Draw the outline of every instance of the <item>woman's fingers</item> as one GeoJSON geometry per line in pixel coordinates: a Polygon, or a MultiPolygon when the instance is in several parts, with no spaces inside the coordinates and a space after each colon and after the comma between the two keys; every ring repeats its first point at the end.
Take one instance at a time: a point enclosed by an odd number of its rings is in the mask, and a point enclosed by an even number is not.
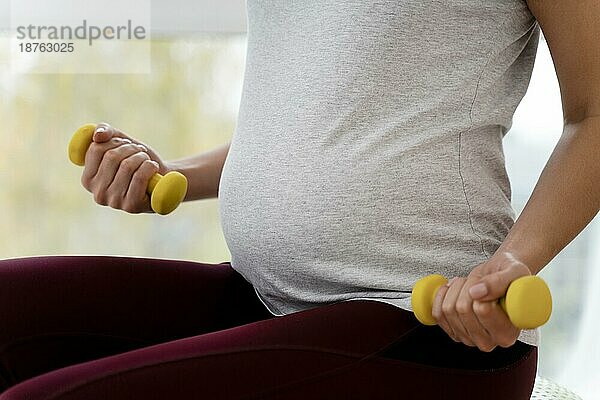
{"type": "Polygon", "coordinates": [[[488,352],[492,350],[496,345],[491,335],[481,323],[475,313],[473,305],[473,300],[468,292],[473,282],[473,279],[467,279],[465,283],[462,287],[459,295],[456,301],[456,308],[457,314],[468,335],[470,341],[476,345],[480,350],[488,352]]]}
{"type": "MultiPolygon", "coordinates": [[[[440,325],[455,341],[459,341],[468,346],[477,347],[481,350],[488,352],[494,349],[497,344],[485,325],[482,324],[475,312],[473,301],[468,292],[472,281],[467,278],[455,278],[450,283],[441,306],[441,312],[444,317],[439,317],[440,325]]],[[[486,311],[485,306],[480,306],[486,311]]],[[[493,323],[487,326],[493,327],[493,323]]]]}
{"type": "Polygon", "coordinates": [[[111,184],[107,188],[107,193],[109,197],[108,202],[108,206],[119,209],[124,200],[132,178],[144,161],[150,160],[149,154],[139,151],[120,161],[118,169],[111,184]]]}
{"type": "Polygon", "coordinates": [[[455,334],[455,338],[467,345],[478,347],[481,351],[490,352],[497,346],[508,347],[514,344],[521,330],[514,326],[498,302],[505,293],[510,283],[519,277],[529,275],[529,270],[525,264],[515,261],[514,257],[507,257],[495,256],[495,257],[475,267],[467,278],[454,278],[447,289],[440,289],[445,292],[443,302],[436,297],[436,302],[441,301],[441,314],[434,301],[435,317],[446,332],[455,334]]]}
{"type": "MultiPolygon", "coordinates": [[[[132,155],[142,151],[138,144],[128,143],[106,151],[98,168],[98,171],[92,180],[91,186],[97,203],[103,205],[108,205],[109,199],[114,198],[113,193],[125,193],[128,185],[123,188],[117,189],[114,185],[110,194],[107,190],[112,183],[118,170],[120,169],[122,161],[132,155]]],[[[128,165],[124,168],[131,168],[128,165]]]]}
{"type": "Polygon", "coordinates": [[[85,163],[81,179],[82,184],[88,191],[92,192],[92,186],[91,188],[93,178],[97,175],[99,167],[103,159],[104,155],[107,151],[118,147],[124,144],[129,144],[132,142],[127,139],[119,138],[112,138],[109,142],[97,143],[93,142],[87,150],[85,158],[85,163]]]}
{"type": "Polygon", "coordinates": [[[148,211],[150,210],[150,200],[147,191],[148,184],[153,175],[158,172],[159,167],[157,162],[146,159],[140,165],[131,178],[127,192],[125,196],[124,202],[121,208],[125,211],[131,213],[138,213],[148,211]]]}
{"type": "Polygon", "coordinates": [[[454,279],[449,287],[442,304],[442,311],[446,319],[448,324],[455,335],[456,339],[471,347],[475,346],[474,342],[470,339],[470,335],[464,326],[461,319],[458,314],[458,311],[456,306],[456,302],[467,279],[458,277],[454,279]]]}
{"type": "Polygon", "coordinates": [[[502,347],[509,347],[515,343],[520,331],[520,330],[513,325],[508,317],[497,302],[493,301],[486,301],[482,302],[478,301],[474,301],[473,308],[479,322],[491,336],[491,340],[493,343],[502,347]]]}
{"type": "Polygon", "coordinates": [[[481,274],[477,278],[475,283],[470,290],[471,298],[481,301],[494,300],[503,296],[512,282],[517,279],[523,276],[532,275],[529,269],[525,264],[518,260],[511,253],[504,253],[500,262],[492,261],[487,262],[491,265],[490,270],[485,274],[481,274]]]}
{"type": "Polygon", "coordinates": [[[93,136],[93,141],[96,143],[101,143],[106,142],[113,138],[120,138],[125,140],[139,145],[143,147],[145,152],[149,152],[145,145],[136,139],[128,135],[122,131],[106,123],[101,123],[97,125],[95,132],[93,136]]]}
{"type": "Polygon", "coordinates": [[[147,212],[151,211],[149,197],[146,192],[151,177],[159,171],[168,172],[167,166],[162,162],[160,157],[154,150],[107,123],[98,123],[94,132],[91,143],[86,153],[84,169],[81,178],[82,185],[89,191],[94,194],[94,199],[98,204],[112,207],[132,213],[147,212]]]}
{"type": "Polygon", "coordinates": [[[92,137],[93,142],[98,143],[102,143],[107,141],[111,139],[113,136],[112,128],[107,124],[101,123],[102,124],[98,124],[92,137]]]}
{"type": "Polygon", "coordinates": [[[114,127],[107,123],[99,123],[96,127],[94,134],[92,138],[93,142],[98,143],[103,143],[108,141],[113,138],[120,138],[129,140],[133,143],[142,144],[134,138],[133,138],[126,134],[122,131],[114,127]]]}
{"type": "Polygon", "coordinates": [[[446,294],[452,281],[452,280],[446,284],[441,286],[438,291],[434,300],[432,311],[432,315],[436,320],[438,324],[448,335],[452,339],[457,342],[459,341],[457,338],[455,333],[449,324],[442,310],[442,305],[446,294]]]}

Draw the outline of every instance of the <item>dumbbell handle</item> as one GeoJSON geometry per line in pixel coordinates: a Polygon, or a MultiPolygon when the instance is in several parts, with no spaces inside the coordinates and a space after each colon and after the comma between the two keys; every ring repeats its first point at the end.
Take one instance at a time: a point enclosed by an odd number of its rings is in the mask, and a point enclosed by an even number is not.
{"type": "MultiPolygon", "coordinates": [[[[511,282],[505,296],[499,299],[499,304],[511,321],[514,326],[521,329],[531,329],[541,326],[549,320],[552,309],[552,300],[548,285],[539,277],[534,275],[521,277],[511,282]]],[[[447,279],[440,275],[434,274],[421,279],[414,285],[411,299],[414,314],[420,322],[426,325],[437,325],[436,321],[432,314],[432,308],[435,297],[440,287],[446,283],[447,279]]]]}
{"type": "MultiPolygon", "coordinates": [[[[170,213],[182,202],[187,192],[187,180],[184,175],[176,171],[172,171],[163,176],[157,173],[152,176],[150,180],[146,191],[151,197],[151,207],[157,213],[163,215],[170,213]]],[[[92,138],[96,128],[96,124],[86,124],[79,128],[74,134],[69,144],[68,151],[69,159],[76,165],[83,166],[85,161],[85,155],[93,140],[92,138]]]]}

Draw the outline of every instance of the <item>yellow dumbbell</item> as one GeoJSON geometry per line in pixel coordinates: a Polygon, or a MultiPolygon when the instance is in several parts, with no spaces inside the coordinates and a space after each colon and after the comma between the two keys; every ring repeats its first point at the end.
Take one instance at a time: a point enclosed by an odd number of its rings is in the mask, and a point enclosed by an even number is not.
{"type": "MultiPolygon", "coordinates": [[[[541,326],[549,320],[552,309],[552,299],[548,286],[540,277],[533,275],[519,278],[511,282],[505,296],[498,301],[514,326],[521,329],[531,329],[541,326]]],[[[437,325],[432,313],[432,308],[435,297],[439,288],[446,283],[447,279],[440,275],[434,274],[421,279],[415,284],[412,293],[412,306],[414,314],[420,322],[426,325],[437,325]]]]}
{"type": "MultiPolygon", "coordinates": [[[[176,171],[172,171],[163,176],[157,173],[153,175],[148,184],[147,192],[151,197],[151,208],[158,214],[164,215],[168,214],[178,207],[185,197],[187,190],[187,180],[184,175],[176,171]]],[[[92,138],[96,128],[96,124],[86,124],[78,129],[74,134],[69,144],[68,149],[69,159],[75,164],[79,166],[83,166],[85,161],[85,155],[92,142],[92,138]]]]}

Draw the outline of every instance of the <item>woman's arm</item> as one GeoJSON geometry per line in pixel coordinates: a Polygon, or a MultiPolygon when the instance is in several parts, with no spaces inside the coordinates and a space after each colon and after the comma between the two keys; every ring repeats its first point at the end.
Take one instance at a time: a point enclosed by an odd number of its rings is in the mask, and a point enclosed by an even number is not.
{"type": "Polygon", "coordinates": [[[229,150],[230,142],[211,150],[197,155],[182,159],[166,162],[166,172],[171,171],[177,171],[185,175],[188,180],[188,190],[184,201],[189,201],[217,197],[218,193],[219,183],[223,166],[229,150]]]}
{"type": "Polygon", "coordinates": [[[515,342],[519,333],[495,300],[503,296],[511,282],[521,276],[537,273],[581,231],[599,211],[600,203],[600,47],[597,43],[600,39],[600,3],[596,0],[528,0],[528,6],[542,28],[552,56],[560,86],[564,120],[563,133],[524,209],[496,253],[486,262],[475,267],[468,277],[457,277],[439,290],[434,303],[433,314],[442,329],[456,341],[489,352],[497,346],[507,347],[515,342]]]}
{"type": "Polygon", "coordinates": [[[537,274],[545,265],[582,231],[600,210],[600,117],[590,117],[576,123],[567,124],[556,147],[544,169],[528,202],[497,252],[498,253],[508,252],[527,265],[533,274],[537,274]]]}
{"type": "Polygon", "coordinates": [[[543,171],[531,197],[498,251],[512,253],[529,267],[532,273],[537,273],[575,237],[579,234],[598,212],[600,204],[600,45],[600,30],[597,22],[600,17],[600,5],[597,0],[564,0],[558,1],[528,0],[528,5],[542,29],[552,55],[560,87],[564,118],[563,133],[560,140],[543,171]]]}
{"type": "Polygon", "coordinates": [[[512,345],[520,333],[510,322],[495,301],[503,296],[512,281],[522,276],[537,273],[578,234],[600,210],[600,117],[590,117],[579,122],[566,124],[561,138],[544,169],[528,202],[502,244],[488,261],[475,267],[467,278],[454,278],[451,285],[444,287],[439,291],[434,305],[433,314],[442,328],[457,341],[489,351],[498,345],[506,347],[512,345]]]}
{"type": "Polygon", "coordinates": [[[512,345],[519,335],[519,330],[515,328],[495,301],[504,295],[511,282],[522,276],[537,273],[578,234],[600,210],[600,117],[592,117],[565,126],[563,134],[544,169],[536,186],[524,209],[499,248],[488,261],[475,267],[468,276],[455,278],[450,285],[441,288],[438,292],[432,313],[442,328],[455,340],[470,346],[476,346],[485,351],[490,351],[498,345],[505,347],[512,345]]]}

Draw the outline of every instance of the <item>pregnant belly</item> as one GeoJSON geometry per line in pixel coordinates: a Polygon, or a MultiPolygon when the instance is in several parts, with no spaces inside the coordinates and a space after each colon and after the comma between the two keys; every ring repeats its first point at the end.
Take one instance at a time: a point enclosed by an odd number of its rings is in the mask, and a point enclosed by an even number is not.
{"type": "Polygon", "coordinates": [[[232,256],[247,259],[265,257],[270,253],[284,254],[304,261],[320,259],[349,261],[358,257],[384,253],[389,257],[418,257],[422,247],[434,248],[441,245],[459,248],[472,245],[473,236],[468,225],[466,209],[458,175],[451,171],[439,171],[432,168],[415,169],[408,156],[403,163],[397,160],[365,162],[361,165],[348,165],[342,155],[336,159],[324,156],[311,158],[315,162],[307,162],[306,158],[246,152],[242,153],[233,148],[229,155],[222,173],[219,197],[223,230],[232,256]],[[412,248],[414,255],[398,254],[399,245],[407,252],[412,248]]]}

